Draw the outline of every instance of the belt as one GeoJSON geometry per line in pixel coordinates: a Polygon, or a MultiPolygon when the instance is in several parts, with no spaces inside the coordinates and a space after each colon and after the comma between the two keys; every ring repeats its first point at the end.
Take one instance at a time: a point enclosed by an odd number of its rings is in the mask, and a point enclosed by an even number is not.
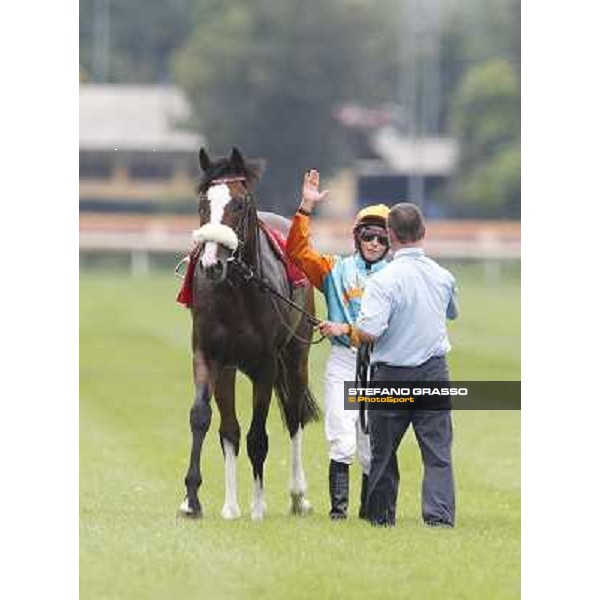
{"type": "Polygon", "coordinates": [[[434,356],[430,358],[424,362],[418,365],[410,365],[412,366],[404,365],[395,365],[390,363],[382,362],[378,362],[372,363],[371,367],[374,369],[382,367],[397,369],[416,369],[424,366],[435,360],[445,359],[445,354],[440,356],[434,356]]]}

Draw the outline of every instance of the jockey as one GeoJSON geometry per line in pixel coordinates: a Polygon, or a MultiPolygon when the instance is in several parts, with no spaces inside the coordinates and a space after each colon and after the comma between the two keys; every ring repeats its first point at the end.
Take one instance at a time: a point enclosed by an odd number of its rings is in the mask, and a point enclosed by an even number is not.
{"type": "Polygon", "coordinates": [[[305,175],[302,193],[302,202],[293,220],[287,242],[286,252],[290,260],[305,272],[311,283],[324,294],[329,318],[320,325],[321,332],[331,338],[331,350],[325,372],[325,432],[329,447],[329,488],[331,504],[330,516],[333,520],[347,518],[349,491],[349,467],[357,450],[363,473],[359,517],[365,518],[365,506],[370,464],[370,449],[368,436],[363,433],[359,423],[359,411],[344,410],[344,382],[353,382],[355,378],[356,360],[356,350],[351,344],[356,334],[353,326],[359,314],[362,294],[367,278],[387,264],[385,258],[389,248],[387,229],[388,206],[380,204],[362,209],[356,217],[353,230],[356,253],[347,257],[320,254],[310,245],[310,215],[315,204],[325,199],[329,192],[319,192],[319,171],[312,170],[305,175]]]}

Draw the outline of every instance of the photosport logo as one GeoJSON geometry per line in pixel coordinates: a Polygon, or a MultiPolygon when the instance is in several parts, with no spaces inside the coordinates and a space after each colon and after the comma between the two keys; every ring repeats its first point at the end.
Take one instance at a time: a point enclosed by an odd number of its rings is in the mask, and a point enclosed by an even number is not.
{"type": "Polygon", "coordinates": [[[354,382],[344,382],[345,392],[344,402],[346,410],[359,410],[362,406],[372,410],[410,410],[414,409],[427,410],[521,410],[521,381],[436,382],[377,381],[361,387],[354,382]]]}

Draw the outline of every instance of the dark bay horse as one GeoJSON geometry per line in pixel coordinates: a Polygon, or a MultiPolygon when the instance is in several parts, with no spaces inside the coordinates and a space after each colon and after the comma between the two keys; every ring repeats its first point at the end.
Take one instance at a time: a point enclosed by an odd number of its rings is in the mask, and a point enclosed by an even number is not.
{"type": "MultiPolygon", "coordinates": [[[[268,452],[268,438],[265,426],[273,390],[277,396],[282,415],[291,439],[292,453],[290,487],[292,514],[307,514],[311,507],[305,495],[307,487],[301,456],[302,429],[307,423],[318,418],[319,409],[308,387],[308,356],[312,327],[307,317],[243,277],[236,264],[250,269],[280,293],[290,297],[292,293],[284,265],[275,252],[261,227],[252,191],[260,175],[259,164],[246,160],[235,147],[229,157],[212,161],[204,149],[200,149],[199,157],[202,174],[198,187],[200,227],[193,235],[200,243],[193,283],[192,336],[195,397],[190,413],[192,443],[189,468],[185,478],[186,496],[180,508],[180,515],[200,518],[203,513],[197,492],[202,482],[200,466],[202,446],[211,421],[210,397],[214,394],[220,415],[219,435],[225,462],[226,492],[222,515],[226,520],[240,517],[236,488],[236,459],[239,453],[240,429],[236,414],[235,381],[237,369],[247,375],[253,383],[252,420],[247,436],[247,451],[253,469],[254,487],[251,514],[252,520],[262,520],[265,514],[263,466],[268,452]]],[[[304,288],[293,296],[310,314],[314,314],[314,297],[312,288],[304,288]]],[[[273,215],[282,229],[290,226],[287,220],[273,215]]]]}

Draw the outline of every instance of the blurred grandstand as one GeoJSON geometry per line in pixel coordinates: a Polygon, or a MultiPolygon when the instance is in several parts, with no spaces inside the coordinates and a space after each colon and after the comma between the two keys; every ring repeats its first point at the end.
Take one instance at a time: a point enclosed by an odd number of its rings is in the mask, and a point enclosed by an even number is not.
{"type": "MultiPolygon", "coordinates": [[[[202,135],[190,129],[190,109],[182,91],[173,85],[93,85],[80,86],[80,248],[83,264],[90,255],[128,255],[134,272],[143,274],[149,270],[153,254],[178,255],[190,250],[190,231],[197,227],[196,204],[193,193],[198,149],[205,141],[202,135]]],[[[512,260],[520,258],[520,222],[452,219],[437,209],[436,195],[456,168],[459,151],[457,142],[451,138],[433,137],[415,139],[403,136],[400,128],[394,126],[393,109],[367,111],[355,106],[344,106],[337,112],[336,118],[347,127],[354,140],[357,158],[352,169],[343,170],[323,185],[332,191],[332,200],[313,225],[314,244],[324,252],[347,253],[352,251],[351,234],[352,216],[361,205],[378,202],[392,203],[410,198],[411,178],[417,175],[422,179],[428,203],[424,208],[428,219],[427,251],[434,257],[450,260],[474,260],[497,261],[512,260]]]]}

